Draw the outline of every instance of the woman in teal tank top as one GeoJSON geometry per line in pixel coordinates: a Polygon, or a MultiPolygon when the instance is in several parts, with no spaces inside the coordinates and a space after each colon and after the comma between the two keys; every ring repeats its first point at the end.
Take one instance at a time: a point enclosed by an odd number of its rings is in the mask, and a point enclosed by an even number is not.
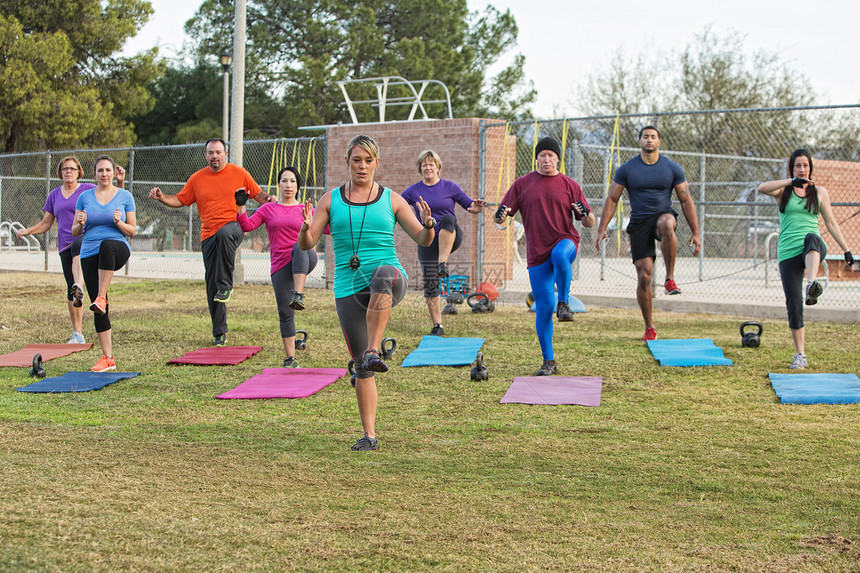
{"type": "Polygon", "coordinates": [[[820,235],[818,219],[820,213],[830,234],[843,250],[845,261],[850,265],[854,265],[854,259],[845,241],[840,228],[833,216],[828,192],[824,187],[818,186],[812,181],[813,163],[811,156],[805,149],[796,149],[788,160],[789,178],[762,183],[758,188],[759,192],[773,197],[777,200],[779,208],[780,230],[778,245],[779,269],[785,295],[789,325],[796,350],[790,369],[794,370],[806,368],[808,364],[805,348],[805,333],[803,315],[804,298],[806,305],[815,305],[823,292],[823,286],[816,280],[821,262],[827,253],[827,247],[820,235]],[[805,268],[807,282],[804,297],[803,278],[805,268]]]}
{"type": "Polygon", "coordinates": [[[375,182],[374,175],[380,161],[379,147],[373,139],[364,134],[351,139],[345,157],[351,178],[346,184],[325,194],[314,209],[310,201],[306,202],[303,211],[304,220],[298,238],[299,247],[306,250],[314,247],[328,225],[332,240],[335,267],[334,292],[338,315],[348,348],[355,365],[355,388],[364,435],[350,449],[357,451],[375,450],[379,445],[374,431],[378,397],[374,374],[389,370],[378,352],[392,308],[404,297],[408,278],[396,255],[394,235],[395,222],[420,246],[427,246],[433,242],[435,221],[426,202],[421,198],[418,203],[421,220],[416,219],[413,209],[401,196],[375,182]]]}

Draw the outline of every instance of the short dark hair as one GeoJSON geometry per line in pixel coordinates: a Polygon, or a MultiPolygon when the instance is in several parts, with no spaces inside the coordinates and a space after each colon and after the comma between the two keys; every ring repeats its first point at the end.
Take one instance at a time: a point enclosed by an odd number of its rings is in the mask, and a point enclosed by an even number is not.
{"type": "Polygon", "coordinates": [[[227,149],[227,145],[225,141],[221,138],[217,137],[207,139],[204,145],[204,153],[207,149],[209,144],[213,142],[220,142],[226,151],[227,149]]]}
{"type": "Polygon", "coordinates": [[[641,128],[637,139],[641,139],[643,134],[645,130],[653,130],[658,133],[657,134],[658,138],[661,138],[659,131],[655,126],[651,125],[648,125],[641,128]]]}
{"type": "Polygon", "coordinates": [[[301,189],[303,185],[303,181],[301,176],[297,168],[292,166],[288,166],[283,168],[279,171],[277,176],[276,183],[279,183],[282,176],[284,172],[289,171],[293,173],[296,178],[297,190],[301,189]]]}

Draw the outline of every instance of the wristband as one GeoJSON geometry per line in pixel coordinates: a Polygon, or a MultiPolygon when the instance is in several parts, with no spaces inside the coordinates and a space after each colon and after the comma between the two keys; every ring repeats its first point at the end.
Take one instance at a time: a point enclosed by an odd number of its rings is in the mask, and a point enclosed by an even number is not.
{"type": "Polygon", "coordinates": [[[809,180],[804,178],[798,177],[796,177],[792,179],[791,186],[797,188],[802,188],[804,184],[808,183],[809,180]]]}

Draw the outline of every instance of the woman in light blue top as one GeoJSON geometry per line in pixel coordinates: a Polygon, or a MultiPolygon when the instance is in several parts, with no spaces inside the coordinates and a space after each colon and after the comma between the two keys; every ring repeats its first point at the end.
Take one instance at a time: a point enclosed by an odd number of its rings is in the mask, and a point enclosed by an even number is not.
{"type": "Polygon", "coordinates": [[[364,435],[351,448],[356,451],[376,450],[378,444],[375,432],[375,422],[378,397],[374,373],[389,370],[378,353],[392,307],[405,296],[408,278],[397,258],[394,241],[395,222],[419,245],[427,246],[433,241],[435,222],[426,201],[418,199],[420,222],[413,210],[401,196],[375,182],[374,175],[380,161],[379,148],[373,139],[363,134],[352,139],[347,147],[346,160],[351,179],[344,185],[325,194],[314,211],[311,201],[306,201],[303,210],[304,221],[297,242],[306,251],[314,246],[328,225],[332,239],[335,262],[334,289],[337,312],[347,345],[356,367],[355,388],[364,435]]]}
{"type": "Polygon", "coordinates": [[[107,294],[114,273],[125,265],[130,255],[129,237],[134,237],[136,233],[136,211],[134,199],[130,193],[113,185],[116,163],[108,156],[99,156],[95,161],[94,168],[97,186],[81,194],[77,201],[72,234],[76,237],[84,235],[81,247],[81,264],[83,276],[91,303],[90,308],[94,313],[94,323],[103,354],[92,370],[96,372],[115,370],[116,366],[112,351],[111,327],[107,294]]]}

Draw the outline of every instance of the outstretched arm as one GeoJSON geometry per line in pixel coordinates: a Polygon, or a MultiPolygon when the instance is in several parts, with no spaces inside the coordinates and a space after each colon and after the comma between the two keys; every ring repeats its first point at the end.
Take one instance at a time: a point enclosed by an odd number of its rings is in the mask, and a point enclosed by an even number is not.
{"type": "Polygon", "coordinates": [[[43,217],[41,221],[31,227],[17,231],[16,234],[19,239],[26,235],[40,234],[49,230],[53,225],[55,218],[53,214],[43,210],[43,217]]]}
{"type": "Polygon", "coordinates": [[[850,248],[845,240],[838,223],[835,219],[833,215],[829,194],[826,189],[820,186],[816,186],[818,194],[820,209],[826,227],[832,236],[837,242],[844,252],[850,252],[850,248]]]}
{"type": "Polygon", "coordinates": [[[304,203],[302,211],[303,217],[303,222],[298,237],[298,245],[304,250],[309,250],[316,244],[329,222],[330,214],[331,192],[327,192],[320,200],[315,210],[311,200],[309,199],[304,203]]]}
{"type": "Polygon", "coordinates": [[[697,216],[694,203],[690,194],[688,183],[685,181],[675,186],[675,190],[681,205],[682,211],[691,230],[692,234],[690,245],[693,249],[693,256],[698,255],[701,248],[701,241],[697,216]]]}
{"type": "Polygon", "coordinates": [[[157,200],[170,207],[177,208],[184,206],[177,196],[163,193],[158,186],[150,190],[149,195],[150,198],[157,200]]]}
{"type": "Polygon", "coordinates": [[[618,202],[620,199],[624,189],[622,185],[613,181],[611,185],[609,193],[604,203],[600,221],[597,231],[596,246],[599,253],[601,250],[602,242],[607,236],[606,230],[610,222],[615,215],[618,202]]]}

